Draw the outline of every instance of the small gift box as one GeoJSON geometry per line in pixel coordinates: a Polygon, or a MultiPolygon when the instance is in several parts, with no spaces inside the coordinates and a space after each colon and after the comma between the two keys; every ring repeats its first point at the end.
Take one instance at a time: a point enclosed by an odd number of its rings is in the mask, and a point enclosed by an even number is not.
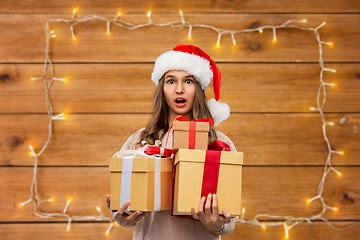
{"type": "Polygon", "coordinates": [[[213,119],[200,119],[191,121],[183,116],[180,115],[173,118],[173,124],[172,128],[173,132],[173,149],[177,149],[181,148],[188,149],[197,149],[206,150],[208,145],[208,140],[209,124],[213,126],[213,119]]]}
{"type": "Polygon", "coordinates": [[[239,152],[235,152],[211,150],[200,150],[180,149],[175,153],[174,160],[174,165],[175,172],[173,190],[173,215],[191,215],[191,208],[193,207],[197,213],[202,195],[206,197],[210,193],[217,193],[219,215],[222,214],[222,209],[224,209],[232,214],[232,216],[237,216],[241,214],[241,191],[242,175],[243,153],[239,152]]]}
{"type": "Polygon", "coordinates": [[[110,207],[111,210],[118,210],[125,202],[130,201],[130,206],[126,211],[149,211],[170,210],[171,206],[172,188],[171,184],[172,178],[172,158],[149,157],[141,156],[142,157],[126,156],[123,157],[116,157],[110,158],[109,167],[111,174],[111,187],[110,192],[111,196],[110,207]]]}

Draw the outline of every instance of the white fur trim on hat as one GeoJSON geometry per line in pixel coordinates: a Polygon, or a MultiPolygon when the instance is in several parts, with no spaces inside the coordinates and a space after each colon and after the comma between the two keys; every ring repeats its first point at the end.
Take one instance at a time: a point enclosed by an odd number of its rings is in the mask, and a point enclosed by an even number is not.
{"type": "Polygon", "coordinates": [[[215,126],[217,125],[228,118],[230,115],[230,107],[225,103],[219,102],[212,98],[208,102],[208,106],[210,110],[212,116],[214,120],[214,124],[215,126]]]}
{"type": "Polygon", "coordinates": [[[167,72],[171,70],[181,70],[185,71],[194,76],[199,83],[202,89],[205,90],[211,81],[213,77],[213,73],[210,67],[210,62],[203,58],[199,56],[192,54],[179,51],[169,51],[162,54],[157,58],[151,77],[152,81],[157,85],[163,75],[167,72]]]}

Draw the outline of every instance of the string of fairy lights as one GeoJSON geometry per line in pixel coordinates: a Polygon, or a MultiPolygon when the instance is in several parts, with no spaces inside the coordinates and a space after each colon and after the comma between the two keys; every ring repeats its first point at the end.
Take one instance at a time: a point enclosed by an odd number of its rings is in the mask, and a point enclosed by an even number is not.
{"type": "Polygon", "coordinates": [[[276,216],[265,214],[260,214],[256,216],[251,220],[245,220],[245,209],[243,209],[241,217],[237,217],[236,221],[257,226],[264,228],[272,226],[284,226],[285,238],[289,238],[289,230],[301,222],[306,222],[310,223],[314,220],[322,220],[335,230],[344,230],[359,224],[354,224],[344,228],[337,228],[329,221],[323,217],[327,210],[332,210],[337,211],[337,208],[326,204],[322,195],[326,177],[331,171],[341,176],[341,173],[332,166],[331,161],[332,154],[343,154],[343,152],[333,150],[327,136],[326,127],[334,123],[327,122],[323,110],[326,100],[326,87],[335,85],[334,84],[325,82],[323,78],[324,72],[336,72],[336,70],[324,67],[323,54],[323,45],[333,46],[332,42],[325,42],[321,40],[318,30],[325,25],[325,21],[316,28],[307,28],[299,26],[307,20],[290,20],[280,25],[274,26],[261,26],[257,28],[238,30],[229,30],[217,28],[213,26],[201,24],[193,24],[185,20],[182,11],[180,11],[180,20],[164,23],[155,23],[152,18],[151,11],[147,14],[149,22],[143,24],[135,25],[121,19],[121,13],[118,13],[115,18],[110,19],[93,15],[89,15],[79,19],[75,18],[78,10],[74,9],[72,19],[64,19],[60,18],[54,19],[49,19],[46,23],[46,45],[44,71],[42,77],[34,77],[30,80],[40,80],[44,82],[45,86],[45,90],[47,111],[49,118],[48,133],[48,137],[42,148],[37,152],[30,146],[30,153],[34,158],[34,174],[30,190],[31,194],[30,198],[26,201],[20,204],[22,206],[31,202],[34,202],[34,214],[39,217],[43,218],[58,217],[64,217],[68,219],[67,229],[69,232],[72,220],[83,220],[108,221],[110,224],[105,234],[108,235],[115,223],[113,219],[105,216],[99,207],[95,207],[100,214],[96,216],[78,216],[67,214],[71,199],[68,200],[63,211],[58,213],[45,213],[40,210],[41,203],[55,201],[52,199],[43,200],[39,198],[37,190],[37,171],[38,159],[45,150],[50,141],[52,134],[53,121],[58,120],[65,120],[64,114],[60,114],[54,115],[49,95],[50,88],[54,81],[64,82],[68,79],[55,77],[53,65],[49,55],[49,48],[51,43],[51,39],[56,37],[55,31],[49,29],[49,24],[53,22],[64,22],[69,26],[73,40],[77,38],[74,29],[74,25],[94,19],[98,19],[107,23],[106,33],[110,35],[112,25],[131,30],[152,26],[164,27],[168,26],[172,27],[175,31],[180,31],[185,27],[189,28],[188,37],[191,38],[193,28],[207,28],[216,31],[218,35],[216,45],[219,47],[222,35],[230,35],[233,43],[236,46],[235,35],[239,33],[254,32],[262,33],[265,29],[271,29],[273,33],[273,41],[277,40],[276,33],[278,29],[287,28],[291,28],[313,32],[317,41],[319,50],[319,64],[321,68],[319,80],[320,82],[317,98],[317,106],[310,109],[319,113],[322,123],[322,132],[327,145],[328,153],[322,178],[318,186],[318,190],[317,195],[307,201],[310,203],[315,200],[319,200],[322,204],[322,210],[319,214],[306,218],[296,218],[289,216],[276,216]],[[49,81],[46,78],[47,68],[50,67],[51,77],[49,81]]]}

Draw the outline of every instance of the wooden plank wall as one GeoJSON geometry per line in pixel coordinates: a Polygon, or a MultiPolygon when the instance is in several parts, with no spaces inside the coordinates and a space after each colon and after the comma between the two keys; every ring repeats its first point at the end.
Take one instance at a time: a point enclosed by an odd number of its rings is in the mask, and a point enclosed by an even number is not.
{"type": "MultiPolygon", "coordinates": [[[[72,40],[70,29],[63,23],[50,23],[57,37],[51,40],[50,56],[54,63],[54,72],[57,77],[66,77],[69,81],[53,83],[50,93],[54,114],[66,113],[66,121],[54,121],[52,138],[46,150],[39,158],[38,179],[38,194],[43,199],[54,198],[54,203],[44,203],[40,209],[45,212],[62,212],[68,198],[73,198],[68,210],[69,215],[98,215],[96,205],[109,217],[104,200],[109,190],[108,157],[118,150],[128,136],[145,125],[151,113],[154,84],[149,80],[154,61],[158,55],[179,43],[200,45],[218,64],[223,76],[220,100],[231,105],[231,117],[217,127],[232,139],[238,150],[245,153],[242,206],[246,209],[245,219],[251,219],[258,214],[304,217],[319,214],[322,208],[318,200],[307,205],[306,199],[316,196],[328,154],[326,143],[323,136],[320,116],[309,108],[316,105],[320,71],[318,47],[313,32],[294,29],[278,30],[276,43],[272,43],[272,31],[238,34],[235,47],[229,36],[223,36],[220,47],[216,49],[217,34],[210,30],[194,28],[192,38],[187,40],[187,29],[176,31],[168,27],[149,27],[130,31],[112,26],[110,36],[106,35],[106,23],[94,20],[75,26],[76,40],[72,40]]],[[[71,19],[73,9],[78,8],[77,19],[92,14],[112,19],[121,10],[123,20],[138,24],[148,22],[147,12],[152,9],[153,21],[162,23],[181,20],[178,11],[182,9],[186,21],[232,30],[256,28],[265,25],[280,25],[286,21],[308,19],[302,26],[315,27],[326,22],[319,32],[323,41],[334,42],[333,47],[323,45],[323,54],[326,68],[337,69],[336,73],[324,72],[324,81],[335,83],[335,87],[326,87],[325,117],[335,125],[325,127],[333,150],[344,151],[344,155],[332,155],[332,163],[342,174],[341,178],[331,171],[326,179],[323,195],[326,203],[339,209],[336,213],[328,209],[324,216],[338,228],[360,222],[359,188],[360,120],[360,60],[359,53],[360,5],[358,0],[331,1],[323,0],[313,1],[265,0],[243,1],[232,0],[150,1],[74,1],[36,0],[18,1],[2,0],[0,4],[0,158],[0,234],[3,239],[131,239],[132,230],[115,226],[108,237],[104,235],[109,225],[105,222],[74,222],[67,232],[67,218],[43,219],[35,216],[32,202],[20,208],[20,203],[29,199],[34,160],[29,154],[29,144],[38,152],[47,140],[49,119],[45,102],[44,82],[29,79],[43,75],[45,54],[45,24],[48,19],[62,18],[71,19]]],[[[290,239],[359,239],[360,225],[344,231],[335,231],[322,221],[316,221],[311,225],[302,223],[290,230],[290,239]]],[[[261,228],[239,223],[228,239],[284,239],[284,227],[261,228]]],[[[210,86],[206,96],[212,97],[212,90],[210,86]]]]}

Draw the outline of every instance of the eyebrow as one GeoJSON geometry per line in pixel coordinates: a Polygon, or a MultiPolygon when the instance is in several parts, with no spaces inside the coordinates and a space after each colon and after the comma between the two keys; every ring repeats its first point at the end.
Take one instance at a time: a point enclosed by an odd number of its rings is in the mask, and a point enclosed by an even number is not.
{"type": "MultiPolygon", "coordinates": [[[[195,79],[196,78],[192,75],[189,75],[185,76],[185,78],[190,78],[188,77],[193,78],[195,79]]],[[[175,76],[173,75],[168,75],[164,78],[166,79],[167,78],[172,78],[175,76]]]]}

